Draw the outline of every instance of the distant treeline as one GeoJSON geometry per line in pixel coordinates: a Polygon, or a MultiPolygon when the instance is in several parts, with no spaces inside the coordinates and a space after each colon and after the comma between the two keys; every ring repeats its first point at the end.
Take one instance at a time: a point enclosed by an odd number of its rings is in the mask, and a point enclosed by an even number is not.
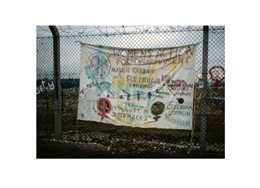
{"type": "MultiPolygon", "coordinates": [[[[79,79],[61,79],[61,85],[63,89],[75,88],[79,88],[79,79]]],[[[42,84],[42,80],[46,82],[46,83],[49,82],[49,83],[54,80],[47,79],[43,79],[41,80],[37,80],[37,87],[41,85],[42,84]]],[[[219,87],[225,87],[225,81],[223,81],[219,83],[219,87]]],[[[212,87],[212,85],[216,82],[210,81],[208,81],[208,87],[212,87]]],[[[196,87],[199,87],[199,82],[196,82],[196,87]]]]}
{"type": "MultiPolygon", "coordinates": [[[[208,86],[206,87],[211,87],[216,83],[212,81],[208,81],[208,86]]],[[[221,81],[223,82],[218,83],[219,87],[225,87],[225,81],[221,81]]],[[[196,87],[200,87],[200,82],[195,82],[196,86],[196,87]]]]}

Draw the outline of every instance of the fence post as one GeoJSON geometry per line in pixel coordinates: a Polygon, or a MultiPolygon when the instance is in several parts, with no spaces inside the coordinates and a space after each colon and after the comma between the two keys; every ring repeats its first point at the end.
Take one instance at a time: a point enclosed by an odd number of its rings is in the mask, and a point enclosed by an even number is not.
{"type": "Polygon", "coordinates": [[[53,43],[54,61],[54,83],[55,87],[54,108],[54,112],[55,130],[55,139],[59,140],[60,138],[61,140],[61,89],[60,70],[60,38],[59,33],[56,27],[57,26],[49,26],[53,36],[53,43]]]}
{"type": "Polygon", "coordinates": [[[46,88],[45,91],[45,95],[47,106],[47,112],[49,107],[48,102],[48,96],[46,88]]]}
{"type": "Polygon", "coordinates": [[[64,112],[64,107],[63,94],[63,83],[61,83],[61,89],[62,95],[61,93],[62,99],[62,112],[64,112]]]}
{"type": "Polygon", "coordinates": [[[203,85],[203,89],[201,107],[201,119],[200,138],[200,147],[203,151],[205,149],[206,139],[206,122],[207,100],[207,90],[208,82],[207,78],[208,72],[208,38],[209,26],[203,26],[203,63],[202,67],[203,85]]]}

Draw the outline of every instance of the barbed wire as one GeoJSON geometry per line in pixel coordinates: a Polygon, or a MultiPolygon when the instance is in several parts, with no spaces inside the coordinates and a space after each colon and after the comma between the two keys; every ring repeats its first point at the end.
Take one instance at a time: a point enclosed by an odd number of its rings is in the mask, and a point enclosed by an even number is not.
{"type": "MultiPolygon", "coordinates": [[[[133,25],[127,26],[123,25],[121,26],[56,26],[60,34],[60,36],[68,37],[79,36],[105,36],[109,37],[110,36],[121,35],[144,34],[149,33],[147,34],[156,33],[180,32],[200,31],[204,30],[202,26],[147,26],[139,25],[135,26],[133,25]]],[[[46,37],[52,37],[52,35],[50,31],[48,26],[37,26],[37,38],[46,37]]],[[[214,33],[224,32],[225,27],[223,26],[210,26],[209,31],[211,33],[216,34],[214,33]]]]}

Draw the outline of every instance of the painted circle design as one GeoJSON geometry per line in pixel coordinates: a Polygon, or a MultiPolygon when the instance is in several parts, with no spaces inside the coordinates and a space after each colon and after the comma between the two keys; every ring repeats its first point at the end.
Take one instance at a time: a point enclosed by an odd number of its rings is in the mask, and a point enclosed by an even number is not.
{"type": "Polygon", "coordinates": [[[100,98],[97,102],[97,107],[99,111],[105,113],[109,113],[111,109],[111,104],[109,100],[105,98],[100,98]]]}
{"type": "Polygon", "coordinates": [[[213,66],[209,71],[211,79],[216,82],[218,82],[218,83],[223,81],[225,78],[225,69],[221,66],[213,66]],[[212,71],[216,69],[221,69],[222,70],[224,75],[221,79],[215,78],[214,77],[212,71]]]}
{"type": "Polygon", "coordinates": [[[96,53],[96,54],[91,55],[89,59],[89,69],[92,74],[96,77],[98,78],[102,78],[106,77],[109,73],[110,72],[111,64],[109,60],[105,54],[100,53],[96,53]]]}
{"type": "Polygon", "coordinates": [[[161,102],[157,102],[153,103],[153,104],[151,108],[151,113],[154,115],[159,115],[163,113],[165,109],[165,104],[161,102]]]}
{"type": "Polygon", "coordinates": [[[178,101],[180,105],[181,104],[184,103],[184,99],[182,98],[181,97],[178,101]]]}

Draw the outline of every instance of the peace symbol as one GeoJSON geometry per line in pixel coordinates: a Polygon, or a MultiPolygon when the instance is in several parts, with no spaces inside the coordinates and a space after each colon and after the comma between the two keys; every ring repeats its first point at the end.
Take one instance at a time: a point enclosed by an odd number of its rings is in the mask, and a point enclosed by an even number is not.
{"type": "Polygon", "coordinates": [[[109,100],[105,98],[100,98],[97,102],[97,107],[100,112],[102,112],[102,114],[100,113],[97,114],[101,116],[101,120],[103,120],[104,117],[108,118],[107,117],[105,114],[110,112],[111,108],[111,104],[109,100]]]}
{"type": "Polygon", "coordinates": [[[89,64],[90,72],[95,76],[99,78],[103,78],[107,76],[110,70],[110,66],[111,67],[109,59],[107,58],[105,54],[97,53],[99,54],[95,54],[90,57],[89,64]]]}

